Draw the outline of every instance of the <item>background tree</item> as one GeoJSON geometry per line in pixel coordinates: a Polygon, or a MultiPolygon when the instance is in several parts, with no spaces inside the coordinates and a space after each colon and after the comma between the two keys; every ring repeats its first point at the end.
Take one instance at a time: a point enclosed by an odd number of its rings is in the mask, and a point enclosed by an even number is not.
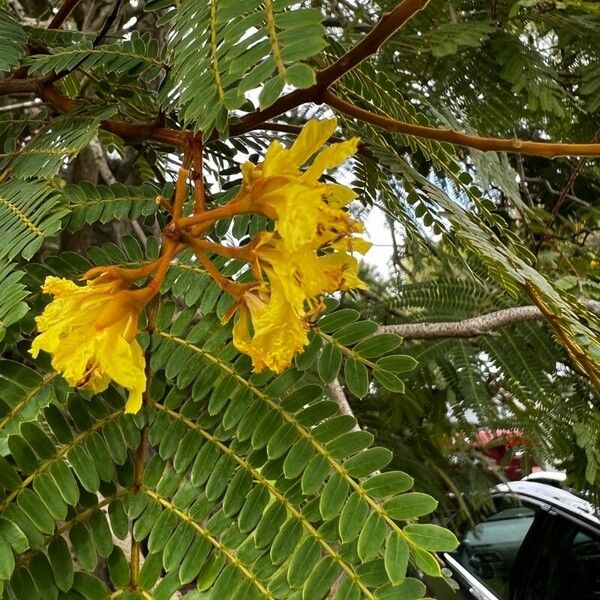
{"type": "MultiPolygon", "coordinates": [[[[487,487],[468,437],[477,428],[515,427],[522,430],[535,457],[563,462],[576,486],[598,489],[598,418],[599,356],[597,160],[599,15],[593,2],[414,0],[362,5],[345,2],[228,1],[66,2],[11,1],[0,10],[0,133],[5,151],[0,155],[0,312],[3,350],[0,413],[0,578],[5,598],[170,598],[181,592],[191,598],[321,598],[420,598],[427,592],[417,579],[405,576],[407,564],[435,576],[441,569],[431,553],[453,547],[453,535],[422,518],[442,502],[440,516],[453,526],[457,508],[468,514],[471,496],[458,493],[487,487]],[[353,178],[362,216],[379,209],[389,221],[394,247],[392,274],[363,295],[327,300],[328,313],[315,322],[309,346],[283,374],[252,374],[250,360],[232,347],[230,326],[219,323],[234,301],[219,285],[219,275],[244,282],[244,262],[213,254],[202,264],[189,248],[172,260],[159,296],[142,319],[149,379],[142,412],[125,416],[123,391],[116,385],[96,397],[69,388],[43,355],[33,361],[28,352],[38,316],[49,299],[39,292],[47,274],[75,279],[98,264],[140,269],[156,259],[178,228],[173,201],[188,215],[224,205],[240,189],[242,161],[260,162],[270,141],[281,138],[289,146],[306,119],[333,114],[340,120],[335,138],[362,137],[356,161],[336,174],[337,181],[353,178]],[[173,195],[181,165],[191,168],[190,183],[173,195]]],[[[237,246],[271,225],[261,215],[218,220],[208,233],[212,243],[237,246]]]]}

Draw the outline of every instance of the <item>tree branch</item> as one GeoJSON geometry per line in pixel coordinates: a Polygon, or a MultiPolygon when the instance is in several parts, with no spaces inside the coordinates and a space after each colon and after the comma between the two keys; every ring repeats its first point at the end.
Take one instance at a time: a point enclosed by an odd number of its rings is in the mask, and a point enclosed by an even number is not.
{"type": "Polygon", "coordinates": [[[58,29],[70,15],[77,5],[82,0],[66,0],[61,6],[48,25],[48,29],[58,29]]]}
{"type": "Polygon", "coordinates": [[[459,132],[448,128],[437,128],[407,123],[381,115],[359,107],[335,95],[330,90],[324,90],[323,99],[329,106],[357,119],[380,127],[388,131],[472,148],[486,152],[516,152],[524,154],[553,158],[570,155],[583,156],[600,156],[600,143],[559,143],[526,141],[518,139],[508,139],[485,137],[459,132]]]}
{"type": "MultiPolygon", "coordinates": [[[[177,130],[159,126],[152,124],[134,124],[118,119],[110,119],[102,122],[101,125],[104,130],[114,133],[128,140],[141,140],[139,141],[151,140],[174,146],[182,147],[188,139],[193,139],[193,133],[185,130],[177,130]]],[[[41,99],[63,112],[72,112],[76,107],[76,103],[62,94],[57,88],[51,85],[40,87],[39,94],[41,99]]]]}
{"type": "MultiPolygon", "coordinates": [[[[469,338],[487,334],[498,328],[522,322],[540,320],[547,317],[538,306],[531,305],[504,309],[460,321],[431,323],[433,322],[384,325],[379,328],[379,333],[393,333],[407,339],[469,338]]],[[[600,301],[584,299],[579,301],[591,312],[600,316],[600,301]]]]}
{"type": "MultiPolygon", "coordinates": [[[[345,393],[337,377],[336,379],[328,385],[331,397],[339,406],[341,414],[351,416],[356,418],[348,401],[345,393]]],[[[360,428],[357,422],[352,429],[352,431],[359,431],[360,428]]]]}

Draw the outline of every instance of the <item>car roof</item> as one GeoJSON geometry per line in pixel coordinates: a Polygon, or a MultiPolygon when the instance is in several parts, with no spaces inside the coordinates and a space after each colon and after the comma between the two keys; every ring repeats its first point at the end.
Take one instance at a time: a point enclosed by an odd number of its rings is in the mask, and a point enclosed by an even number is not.
{"type": "Polygon", "coordinates": [[[587,521],[596,525],[600,525],[599,510],[592,504],[588,501],[566,490],[561,489],[551,485],[532,481],[516,481],[499,485],[495,488],[498,492],[505,493],[511,492],[536,499],[585,519],[587,521]]]}

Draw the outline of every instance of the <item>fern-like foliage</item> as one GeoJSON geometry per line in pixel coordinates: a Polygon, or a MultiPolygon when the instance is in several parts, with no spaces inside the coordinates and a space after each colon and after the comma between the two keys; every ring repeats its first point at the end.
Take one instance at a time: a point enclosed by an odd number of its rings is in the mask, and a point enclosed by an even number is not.
{"type": "Polygon", "coordinates": [[[22,147],[16,147],[16,139],[9,139],[5,145],[5,152],[0,155],[0,168],[9,170],[11,175],[17,179],[42,178],[50,178],[58,173],[66,157],[74,157],[96,137],[101,121],[114,114],[114,110],[110,108],[103,108],[95,109],[91,108],[80,113],[61,116],[51,121],[22,147]]]}
{"type": "Polygon", "coordinates": [[[40,248],[45,238],[57,232],[61,228],[60,220],[66,211],[61,210],[54,210],[58,203],[57,192],[44,182],[25,182],[15,179],[0,184],[0,217],[4,223],[0,238],[0,256],[10,260],[21,254],[27,259],[31,258],[40,248]]]}
{"type": "Polygon", "coordinates": [[[28,293],[22,281],[24,273],[14,269],[14,265],[4,263],[0,268],[0,281],[2,281],[2,285],[0,289],[0,341],[4,338],[7,328],[21,320],[29,310],[28,305],[23,301],[27,298],[28,293]]]}
{"type": "Polygon", "coordinates": [[[164,67],[160,54],[160,49],[157,41],[152,39],[149,35],[141,36],[135,32],[128,40],[96,47],[89,41],[64,47],[53,47],[50,55],[34,55],[28,58],[27,62],[30,72],[45,75],[71,70],[76,66],[90,70],[100,70],[113,76],[122,73],[143,77],[148,81],[152,81],[164,67]]]}
{"type": "Polygon", "coordinates": [[[27,37],[22,27],[10,17],[10,15],[2,8],[0,12],[0,72],[8,72],[14,67],[18,65],[25,52],[25,46],[27,37]]]}
{"type": "Polygon", "coordinates": [[[246,101],[244,93],[262,85],[260,103],[263,107],[272,104],[282,91],[286,83],[299,88],[307,87],[314,83],[314,73],[312,67],[299,62],[318,53],[325,45],[321,12],[315,9],[285,10],[286,4],[269,1],[246,0],[242,3],[231,0],[209,2],[201,5],[191,0],[184,0],[178,7],[175,23],[172,56],[171,86],[166,88],[162,98],[165,103],[175,102],[181,109],[181,115],[185,122],[192,123],[196,129],[209,133],[215,128],[223,130],[227,123],[228,111],[241,108],[246,101]]]}
{"type": "MultiPolygon", "coordinates": [[[[469,437],[479,428],[517,428],[524,431],[533,457],[562,463],[577,486],[599,489],[597,393],[576,362],[598,354],[598,321],[567,290],[597,297],[597,287],[580,279],[592,270],[596,212],[569,179],[575,167],[591,181],[586,194],[596,191],[598,175],[593,163],[554,162],[548,195],[557,187],[559,205],[532,196],[527,179],[549,177],[538,164],[389,132],[341,114],[336,137],[362,137],[355,162],[324,177],[340,181],[351,178],[361,204],[350,208],[357,215],[381,208],[393,231],[398,274],[363,302],[348,294],[323,299],[322,314],[311,321],[308,346],[283,373],[253,373],[249,359],[233,346],[230,312],[241,299],[223,291],[215,271],[187,246],[169,262],[156,261],[168,248],[179,250],[190,240],[178,224],[196,208],[222,208],[239,191],[243,161],[259,163],[273,138],[296,135],[298,124],[329,109],[300,107],[259,129],[228,140],[228,126],[246,113],[271,106],[286,89],[311,87],[316,71],[341,58],[396,2],[358,3],[258,0],[153,0],[87,15],[49,6],[31,16],[25,4],[0,11],[0,89],[7,97],[0,121],[0,597],[7,600],[82,600],[257,599],[416,600],[428,594],[419,575],[442,575],[435,553],[455,547],[456,537],[436,523],[455,525],[480,503],[492,481],[469,437]],[[41,288],[48,275],[76,280],[95,265],[144,269],[138,283],[158,263],[168,270],[139,324],[149,383],[139,414],[125,415],[123,390],[114,386],[95,396],[68,387],[44,353],[34,360],[28,349],[48,299],[41,288]],[[525,302],[524,292],[549,314],[553,330],[538,322],[520,323],[474,339],[407,341],[380,330],[380,323],[454,321],[525,302]],[[189,191],[172,194],[180,167],[189,172],[189,191]],[[550,240],[566,245],[548,259],[540,250],[550,240]]],[[[377,53],[334,82],[330,91],[359,106],[407,123],[498,135],[564,139],[588,139],[597,115],[598,16],[586,2],[566,2],[563,10],[547,10],[547,2],[433,1],[384,43],[377,53]]],[[[254,269],[233,249],[274,226],[264,215],[241,215],[199,228],[208,259],[233,286],[251,281],[254,269]]]]}
{"type": "MultiPolygon", "coordinates": [[[[2,411],[8,457],[0,460],[0,479],[5,491],[0,503],[0,518],[9,532],[0,570],[6,593],[21,598],[72,591],[97,600],[122,591],[129,583],[129,567],[119,538],[146,548],[139,578],[140,594],[166,599],[190,583],[214,598],[323,597],[338,579],[337,598],[382,598],[398,593],[420,598],[426,591],[420,580],[405,576],[408,560],[424,571],[439,575],[439,568],[431,553],[454,545],[453,536],[437,526],[415,521],[436,507],[434,498],[411,490],[412,478],[402,471],[382,471],[393,457],[387,449],[373,446],[373,434],[356,430],[355,418],[341,414],[320,381],[331,382],[342,368],[346,382],[357,392],[368,387],[370,373],[392,390],[402,385],[397,373],[415,366],[411,358],[392,354],[401,341],[394,336],[377,336],[375,323],[359,320],[356,310],[335,311],[323,317],[305,354],[298,357],[298,367],[277,376],[270,373],[253,375],[248,357],[238,354],[231,342],[229,328],[220,325],[216,316],[228,308],[223,296],[188,255],[180,256],[162,290],[178,301],[162,302],[151,338],[145,338],[152,376],[145,408],[135,417],[123,415],[123,398],[115,388],[92,398],[65,389],[56,374],[12,363],[0,364],[0,378],[6,378],[7,404],[2,411]],[[142,451],[148,459],[140,486],[133,482],[142,451]],[[109,579],[97,578],[98,564],[107,565],[109,579]]],[[[72,253],[48,258],[44,264],[28,266],[26,281],[34,290],[48,274],[72,276],[96,263],[140,266],[157,255],[159,245],[150,237],[147,256],[133,238],[124,238],[123,248],[108,244],[94,249],[89,260],[72,253]]]]}
{"type": "MultiPolygon", "coordinates": [[[[597,464],[595,441],[600,433],[594,414],[588,408],[598,402],[598,394],[579,374],[566,366],[567,357],[544,324],[534,322],[502,327],[492,333],[469,340],[446,339],[405,343],[402,350],[418,361],[417,368],[404,376],[408,396],[418,407],[416,417],[411,416],[413,408],[396,411],[394,399],[383,411],[377,432],[393,412],[401,423],[414,418],[414,426],[443,427],[444,414],[449,410],[454,424],[445,434],[471,437],[484,426],[493,430],[513,429],[523,431],[525,442],[524,451],[539,463],[562,464],[567,467],[573,484],[580,488],[595,489],[597,464]],[[579,458],[580,469],[576,470],[572,462],[572,445],[575,440],[587,458],[579,458]],[[432,406],[430,414],[422,407],[422,403],[432,406]],[[583,475],[584,463],[588,464],[587,477],[583,475]]],[[[467,280],[441,280],[421,284],[404,285],[397,295],[389,300],[395,311],[406,316],[400,321],[411,323],[459,320],[505,308],[513,304],[514,300],[490,287],[467,280]]],[[[391,427],[390,434],[392,447],[403,446],[403,436],[391,427]]],[[[398,464],[407,469],[411,463],[397,458],[398,464]]],[[[426,488],[430,494],[435,489],[433,480],[426,488]]]]}
{"type": "Polygon", "coordinates": [[[84,183],[80,185],[68,185],[61,190],[61,202],[70,216],[65,221],[65,225],[71,230],[80,229],[84,223],[90,224],[95,222],[106,223],[113,220],[143,217],[156,213],[157,206],[155,199],[158,194],[156,189],[151,186],[128,187],[118,184],[108,187],[97,186],[90,184],[84,183]]]}

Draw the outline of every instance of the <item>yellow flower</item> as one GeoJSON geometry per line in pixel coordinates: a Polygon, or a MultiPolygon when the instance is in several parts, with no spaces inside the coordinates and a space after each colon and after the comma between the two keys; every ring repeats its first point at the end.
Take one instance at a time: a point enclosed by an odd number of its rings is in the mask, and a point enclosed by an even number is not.
{"type": "Polygon", "coordinates": [[[142,405],[142,394],[146,388],[145,363],[143,352],[135,338],[137,331],[139,314],[144,304],[142,297],[138,292],[123,289],[120,279],[104,283],[96,281],[81,287],[69,280],[48,276],[42,289],[55,297],[36,320],[40,334],[33,340],[30,352],[35,359],[41,349],[52,354],[52,365],[73,387],[98,393],[106,389],[111,379],[130,391],[125,412],[136,413],[142,405]]]}
{"type": "Polygon", "coordinates": [[[254,244],[253,252],[260,271],[266,274],[272,286],[275,280],[281,287],[286,297],[299,314],[312,314],[315,306],[320,306],[320,296],[324,293],[329,293],[357,288],[365,289],[366,285],[358,276],[358,261],[345,250],[367,251],[369,243],[361,239],[345,238],[335,243],[326,254],[318,255],[316,250],[307,245],[295,251],[289,251],[278,234],[266,233],[259,234],[254,244]],[[345,249],[337,251],[336,246],[345,249]]]}
{"type": "Polygon", "coordinates": [[[301,166],[321,148],[334,131],[337,123],[335,119],[321,121],[313,119],[307,123],[292,146],[288,150],[278,141],[272,142],[267,151],[263,162],[257,166],[249,162],[242,165],[243,185],[239,200],[240,209],[250,212],[259,212],[276,222],[276,229],[288,249],[293,251],[312,241],[315,237],[333,228],[338,236],[362,230],[362,226],[341,209],[356,196],[351,189],[343,185],[318,182],[323,172],[341,165],[356,151],[360,139],[356,138],[331,145],[319,153],[305,172],[300,171],[301,166]]]}
{"type": "Polygon", "coordinates": [[[308,342],[306,322],[288,300],[279,284],[275,282],[271,284],[269,294],[262,294],[255,290],[245,293],[242,298],[243,302],[233,329],[233,343],[237,349],[251,357],[255,373],[268,368],[277,373],[288,367],[296,354],[300,352],[308,342]]]}

